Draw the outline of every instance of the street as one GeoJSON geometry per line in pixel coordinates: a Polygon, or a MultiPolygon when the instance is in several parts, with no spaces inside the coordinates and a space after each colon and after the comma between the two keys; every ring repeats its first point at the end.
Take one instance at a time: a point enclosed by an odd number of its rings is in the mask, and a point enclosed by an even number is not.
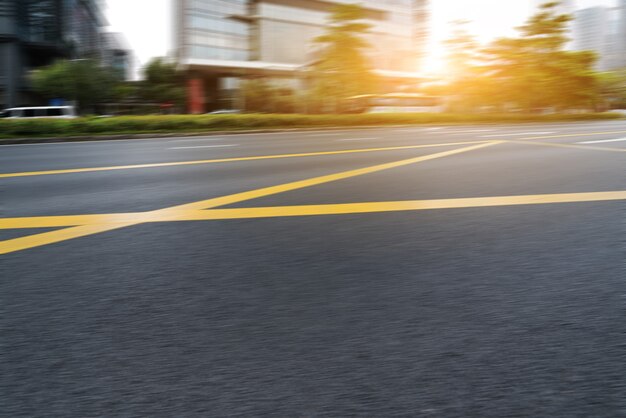
{"type": "Polygon", "coordinates": [[[170,416],[193,417],[222,416],[333,417],[357,416],[494,417],[626,417],[626,121],[500,125],[416,126],[109,141],[0,146],[0,331],[0,417],[170,416]]]}

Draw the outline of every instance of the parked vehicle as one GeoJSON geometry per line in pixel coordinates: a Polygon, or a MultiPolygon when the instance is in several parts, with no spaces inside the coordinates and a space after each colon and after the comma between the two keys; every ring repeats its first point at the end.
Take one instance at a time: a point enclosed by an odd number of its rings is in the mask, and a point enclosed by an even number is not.
{"type": "Polygon", "coordinates": [[[47,106],[45,107],[22,107],[5,109],[4,111],[0,112],[0,118],[8,118],[12,119],[25,118],[73,118],[77,117],[75,109],[73,106],[47,106]]]}
{"type": "Polygon", "coordinates": [[[238,114],[242,113],[242,111],[237,109],[219,109],[221,110],[217,110],[207,113],[208,114],[238,114]]]}

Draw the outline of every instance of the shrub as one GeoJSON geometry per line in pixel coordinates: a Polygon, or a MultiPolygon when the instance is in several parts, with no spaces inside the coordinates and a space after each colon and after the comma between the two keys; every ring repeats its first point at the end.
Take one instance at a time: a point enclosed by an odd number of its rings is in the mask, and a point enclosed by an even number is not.
{"type": "Polygon", "coordinates": [[[617,119],[622,115],[610,113],[588,114],[561,114],[539,115],[517,114],[458,114],[436,113],[399,113],[395,114],[379,113],[373,114],[328,115],[276,114],[206,115],[175,115],[129,116],[102,118],[54,119],[26,119],[16,120],[10,119],[0,120],[0,137],[48,137],[73,135],[78,136],[92,135],[170,132],[207,132],[219,130],[239,130],[268,128],[321,127],[347,127],[424,124],[530,122],[580,121],[617,119]]]}

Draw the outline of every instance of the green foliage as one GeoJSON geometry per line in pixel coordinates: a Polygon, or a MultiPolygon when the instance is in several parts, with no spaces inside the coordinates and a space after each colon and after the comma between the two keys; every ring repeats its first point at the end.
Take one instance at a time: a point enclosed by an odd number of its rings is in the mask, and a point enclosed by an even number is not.
{"type": "Polygon", "coordinates": [[[147,102],[163,104],[168,103],[179,106],[185,105],[186,91],[184,85],[184,76],[177,69],[175,63],[168,62],[163,58],[153,58],[146,66],[143,71],[144,73],[144,80],[140,83],[139,92],[140,97],[147,102]]]}
{"type": "Polygon", "coordinates": [[[529,122],[569,121],[582,120],[611,119],[620,118],[619,114],[604,113],[536,115],[507,113],[499,114],[402,113],[398,114],[386,113],[376,114],[330,115],[275,114],[207,115],[168,115],[146,116],[128,116],[105,118],[49,119],[0,119],[0,137],[8,138],[23,137],[78,136],[109,135],[124,135],[144,133],[196,133],[215,131],[231,131],[255,129],[280,129],[284,128],[347,127],[423,124],[529,122]]]}
{"type": "Polygon", "coordinates": [[[599,73],[597,76],[597,87],[600,98],[600,107],[608,109],[626,109],[626,68],[618,71],[599,73]]]}
{"type": "Polygon", "coordinates": [[[294,113],[296,110],[296,101],[293,91],[289,88],[273,86],[263,79],[247,80],[242,84],[242,90],[244,97],[244,110],[248,112],[277,113],[294,113]]]}
{"type": "Polygon", "coordinates": [[[316,95],[325,97],[327,110],[335,112],[342,112],[341,100],[351,96],[376,92],[377,79],[372,72],[371,64],[364,51],[371,46],[362,38],[368,32],[370,25],[360,22],[365,16],[365,10],[357,4],[342,4],[335,7],[332,14],[325,34],[316,38],[315,42],[321,46],[321,54],[313,66],[316,95]]]}
{"type": "Polygon", "coordinates": [[[123,82],[117,84],[113,89],[113,98],[117,101],[129,101],[137,97],[139,91],[139,87],[136,82],[123,82]]]}
{"type": "Polygon", "coordinates": [[[463,75],[455,77],[451,80],[450,91],[458,110],[476,109],[494,111],[516,110],[526,112],[561,111],[569,109],[594,109],[597,102],[596,96],[597,90],[596,79],[593,69],[595,55],[588,51],[567,51],[563,49],[568,40],[566,36],[567,26],[572,18],[567,15],[558,15],[555,8],[559,2],[545,3],[524,25],[518,28],[520,35],[515,38],[500,38],[483,48],[473,49],[468,46],[471,40],[465,33],[450,40],[457,61],[465,60],[465,64],[456,63],[463,69],[463,75]]]}
{"type": "Polygon", "coordinates": [[[93,111],[93,107],[110,99],[116,86],[121,82],[116,72],[112,69],[100,66],[96,61],[90,60],[57,61],[50,66],[37,70],[33,73],[32,80],[34,90],[46,98],[61,98],[76,101],[80,111],[93,111]]]}

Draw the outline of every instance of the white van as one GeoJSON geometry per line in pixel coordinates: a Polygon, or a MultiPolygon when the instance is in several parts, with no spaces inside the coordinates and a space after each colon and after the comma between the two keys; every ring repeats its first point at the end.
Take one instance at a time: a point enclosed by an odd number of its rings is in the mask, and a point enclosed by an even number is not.
{"type": "Polygon", "coordinates": [[[0,112],[0,118],[9,118],[13,119],[22,118],[73,118],[77,117],[75,109],[73,106],[49,106],[47,107],[22,107],[5,109],[4,111],[0,112]]]}

